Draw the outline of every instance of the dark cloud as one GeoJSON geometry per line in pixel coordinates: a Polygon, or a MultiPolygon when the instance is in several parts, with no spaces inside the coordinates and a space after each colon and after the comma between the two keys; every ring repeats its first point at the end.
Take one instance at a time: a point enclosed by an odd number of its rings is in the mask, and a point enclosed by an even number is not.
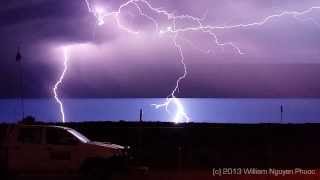
{"type": "MultiPolygon", "coordinates": [[[[114,18],[106,18],[104,26],[96,26],[96,19],[88,11],[85,1],[77,0],[35,0],[31,1],[11,0],[3,0],[0,9],[0,34],[1,44],[0,53],[1,57],[0,80],[4,85],[0,87],[0,96],[4,98],[19,96],[18,69],[17,64],[14,60],[17,46],[21,46],[22,59],[24,71],[24,79],[25,93],[26,97],[43,97],[52,96],[52,87],[61,72],[63,57],[61,46],[70,46],[70,59],[69,68],[60,93],[65,97],[166,97],[174,87],[176,79],[183,71],[179,58],[178,52],[169,35],[161,37],[154,32],[156,26],[148,19],[139,15],[136,7],[123,8],[121,22],[127,26],[141,32],[137,37],[118,28],[114,18]]],[[[318,10],[299,20],[288,16],[274,20],[264,26],[232,30],[214,31],[221,42],[232,42],[247,54],[239,55],[231,46],[223,48],[216,46],[213,38],[207,34],[196,32],[179,34],[178,40],[185,53],[185,59],[189,72],[188,76],[182,83],[178,96],[191,97],[320,97],[320,83],[316,82],[320,74],[319,55],[320,40],[319,38],[320,26],[315,23],[319,20],[320,13],[318,10]],[[200,50],[204,51],[211,50],[209,54],[203,54],[200,50]]],[[[226,0],[222,1],[205,0],[197,2],[193,0],[161,1],[149,1],[156,7],[160,7],[176,14],[189,14],[199,17],[207,15],[204,23],[213,25],[247,23],[261,20],[268,15],[279,12],[284,9],[295,10],[301,10],[317,4],[316,0],[304,1],[261,1],[257,0],[243,1],[226,0]]],[[[94,3],[104,7],[109,11],[114,10],[124,1],[101,1],[94,3]]],[[[145,13],[149,13],[157,20],[161,22],[160,27],[165,28],[169,22],[165,17],[157,16],[144,6],[142,6],[145,13]]],[[[181,25],[187,22],[176,22],[181,25]]]]}

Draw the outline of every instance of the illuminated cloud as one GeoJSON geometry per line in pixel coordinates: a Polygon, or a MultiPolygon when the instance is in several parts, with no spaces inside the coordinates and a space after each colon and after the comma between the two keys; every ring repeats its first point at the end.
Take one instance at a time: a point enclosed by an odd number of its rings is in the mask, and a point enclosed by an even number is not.
{"type": "MultiPolygon", "coordinates": [[[[120,16],[121,24],[139,32],[139,36],[134,36],[118,27],[115,18],[107,18],[97,26],[96,17],[89,13],[85,1],[71,1],[57,0],[24,2],[16,0],[6,0],[0,10],[0,14],[3,20],[0,24],[1,37],[3,45],[0,53],[4,61],[1,67],[2,72],[7,72],[1,80],[11,79],[15,77],[15,65],[11,61],[17,45],[21,44],[23,56],[28,60],[25,67],[28,74],[25,78],[35,83],[26,87],[26,94],[32,97],[48,97],[52,95],[50,88],[59,75],[61,64],[61,54],[51,49],[67,44],[90,44],[85,47],[72,47],[72,65],[64,82],[62,97],[165,97],[170,94],[177,78],[183,70],[179,60],[179,55],[173,44],[170,35],[160,35],[155,32],[156,28],[152,20],[140,15],[138,9],[132,5],[128,8],[124,8],[120,16]]],[[[185,61],[190,71],[187,81],[182,81],[179,96],[198,97],[221,97],[230,95],[241,96],[247,95],[237,83],[245,84],[254,97],[265,94],[265,89],[246,82],[245,78],[236,80],[227,77],[241,77],[251,70],[244,68],[236,68],[242,64],[276,64],[286,63],[290,65],[313,63],[319,64],[320,28],[313,22],[319,22],[320,12],[316,10],[300,20],[288,16],[274,20],[264,26],[245,29],[218,30],[214,31],[221,42],[232,42],[240,48],[245,54],[241,56],[231,47],[227,46],[223,48],[216,45],[211,37],[207,34],[192,32],[182,33],[178,41],[183,47],[185,54],[185,61]],[[217,64],[231,64],[229,69],[220,70],[216,69],[217,64]],[[201,87],[192,87],[196,83],[201,87]]],[[[261,1],[257,0],[243,1],[230,0],[220,1],[205,0],[197,2],[193,0],[161,1],[150,0],[153,6],[177,15],[184,15],[188,14],[200,18],[205,17],[203,23],[207,25],[221,26],[254,22],[258,21],[271,14],[278,13],[284,10],[300,11],[315,5],[320,5],[317,0],[301,1],[261,1]]],[[[105,1],[101,0],[91,7],[100,15],[116,11],[124,1],[105,1]]],[[[145,14],[149,15],[159,22],[159,29],[166,30],[171,23],[165,16],[154,13],[144,5],[140,5],[145,14]]],[[[15,97],[15,86],[13,82],[9,87],[1,87],[0,91],[3,97],[15,97]]],[[[287,92],[285,88],[273,84],[279,84],[275,78],[262,78],[281,92],[275,96],[281,95],[285,96],[287,92]]],[[[308,87],[313,87],[314,83],[306,84],[310,77],[306,71],[300,71],[302,78],[297,84],[303,84],[308,87]]],[[[182,28],[185,24],[196,25],[190,21],[181,21],[176,24],[182,28]]],[[[306,91],[300,90],[296,95],[303,95],[306,91]]],[[[312,95],[320,95],[315,89],[312,95]]],[[[292,69],[291,73],[296,74],[298,70],[292,69]]]]}

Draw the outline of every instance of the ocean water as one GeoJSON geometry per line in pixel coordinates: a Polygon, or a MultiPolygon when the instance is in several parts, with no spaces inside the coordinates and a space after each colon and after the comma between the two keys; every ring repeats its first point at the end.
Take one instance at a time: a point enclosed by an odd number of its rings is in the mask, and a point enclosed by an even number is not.
{"type": "MultiPolygon", "coordinates": [[[[239,99],[217,98],[184,98],[180,99],[186,111],[192,122],[233,123],[315,123],[320,122],[320,99],[239,99]],[[281,121],[281,105],[283,105],[283,117],[281,121]]],[[[121,120],[130,121],[139,121],[139,109],[143,108],[143,121],[172,121],[175,113],[175,105],[168,107],[169,113],[164,108],[156,109],[151,105],[163,103],[167,100],[163,98],[131,98],[127,99],[123,98],[116,98],[114,99],[63,99],[66,118],[66,121],[101,121],[105,120],[112,121],[117,121],[121,120]]],[[[61,118],[58,104],[52,99],[25,99],[25,114],[34,116],[39,120],[49,122],[56,122],[61,120],[61,118]]],[[[21,104],[19,99],[0,99],[0,122],[17,122],[21,117],[21,104]]]]}

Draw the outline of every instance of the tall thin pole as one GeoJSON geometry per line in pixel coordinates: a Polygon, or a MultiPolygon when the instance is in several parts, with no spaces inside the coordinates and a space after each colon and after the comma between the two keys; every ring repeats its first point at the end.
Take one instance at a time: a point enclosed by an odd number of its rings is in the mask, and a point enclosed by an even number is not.
{"type": "Polygon", "coordinates": [[[138,149],[137,147],[138,153],[137,153],[138,155],[138,160],[139,162],[142,158],[142,141],[143,125],[143,110],[144,109],[140,108],[139,115],[139,121],[138,136],[138,146],[137,144],[138,149]]]}
{"type": "Polygon", "coordinates": [[[23,68],[21,60],[22,57],[20,53],[20,47],[18,47],[17,51],[16,60],[19,64],[19,73],[20,89],[20,96],[21,106],[22,120],[24,119],[25,113],[25,108],[24,99],[23,82],[23,68]]]}
{"type": "Polygon", "coordinates": [[[139,121],[142,122],[143,120],[143,111],[141,107],[140,112],[140,116],[139,121]]]}
{"type": "Polygon", "coordinates": [[[281,115],[280,119],[280,123],[284,122],[283,121],[283,105],[281,105],[280,108],[280,114],[281,112],[280,116],[281,115]]]}

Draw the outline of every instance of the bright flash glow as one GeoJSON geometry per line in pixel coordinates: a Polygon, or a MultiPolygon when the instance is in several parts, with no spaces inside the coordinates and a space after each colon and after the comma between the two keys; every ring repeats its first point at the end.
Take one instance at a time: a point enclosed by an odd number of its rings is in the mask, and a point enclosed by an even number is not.
{"type": "Polygon", "coordinates": [[[105,23],[104,20],[105,16],[107,15],[104,8],[99,6],[96,6],[93,13],[97,20],[97,24],[100,26],[104,24],[105,23]]]}
{"type": "Polygon", "coordinates": [[[55,84],[53,89],[54,97],[56,101],[59,105],[60,110],[61,118],[62,123],[65,123],[65,116],[63,103],[59,96],[58,91],[59,87],[62,83],[65,75],[68,69],[69,54],[68,53],[68,47],[64,47],[62,48],[64,57],[63,66],[63,70],[59,77],[58,81],[55,84]]]}
{"type": "MultiPolygon", "coordinates": [[[[238,24],[222,26],[218,26],[208,25],[203,23],[205,17],[201,18],[188,15],[175,15],[175,14],[162,9],[153,7],[147,0],[130,0],[120,5],[118,9],[114,11],[107,12],[101,7],[97,7],[92,10],[91,5],[88,0],[85,0],[89,12],[93,14],[96,19],[99,26],[105,24],[105,19],[109,17],[115,18],[118,28],[134,35],[140,33],[122,24],[120,18],[121,12],[123,8],[131,6],[137,8],[139,15],[146,18],[153,23],[157,32],[162,35],[167,35],[171,37],[180,57],[180,61],[183,67],[183,73],[178,78],[175,86],[168,97],[165,103],[153,105],[157,108],[165,107],[168,112],[168,107],[172,104],[176,106],[176,110],[173,122],[177,123],[184,122],[188,122],[190,119],[185,111],[184,106],[176,95],[179,91],[179,87],[181,83],[186,77],[188,73],[187,67],[185,60],[182,46],[178,42],[179,39],[185,40],[179,37],[179,33],[186,32],[201,32],[211,36],[215,45],[222,47],[230,47],[235,50],[236,53],[240,55],[244,54],[235,42],[224,42],[220,40],[214,31],[217,30],[225,30],[247,28],[261,26],[277,18],[281,18],[285,16],[289,16],[298,20],[309,20],[315,24],[319,24],[314,19],[310,18],[303,18],[301,17],[308,14],[315,10],[319,10],[320,6],[314,6],[302,11],[284,11],[278,14],[273,14],[258,21],[246,24],[238,24]],[[144,8],[147,8],[149,12],[165,17],[170,23],[163,29],[159,29],[160,25],[159,23],[153,15],[144,14],[144,8]],[[178,28],[176,22],[180,20],[188,20],[194,22],[192,26],[188,27],[178,28]]],[[[65,56],[65,68],[60,78],[55,87],[55,95],[56,101],[60,104],[63,122],[64,121],[63,106],[56,93],[56,89],[62,81],[67,67],[68,58],[66,49],[64,52],[65,56]]]]}
{"type": "Polygon", "coordinates": [[[101,7],[97,6],[95,9],[95,12],[99,14],[104,14],[105,12],[105,10],[101,7]]]}

